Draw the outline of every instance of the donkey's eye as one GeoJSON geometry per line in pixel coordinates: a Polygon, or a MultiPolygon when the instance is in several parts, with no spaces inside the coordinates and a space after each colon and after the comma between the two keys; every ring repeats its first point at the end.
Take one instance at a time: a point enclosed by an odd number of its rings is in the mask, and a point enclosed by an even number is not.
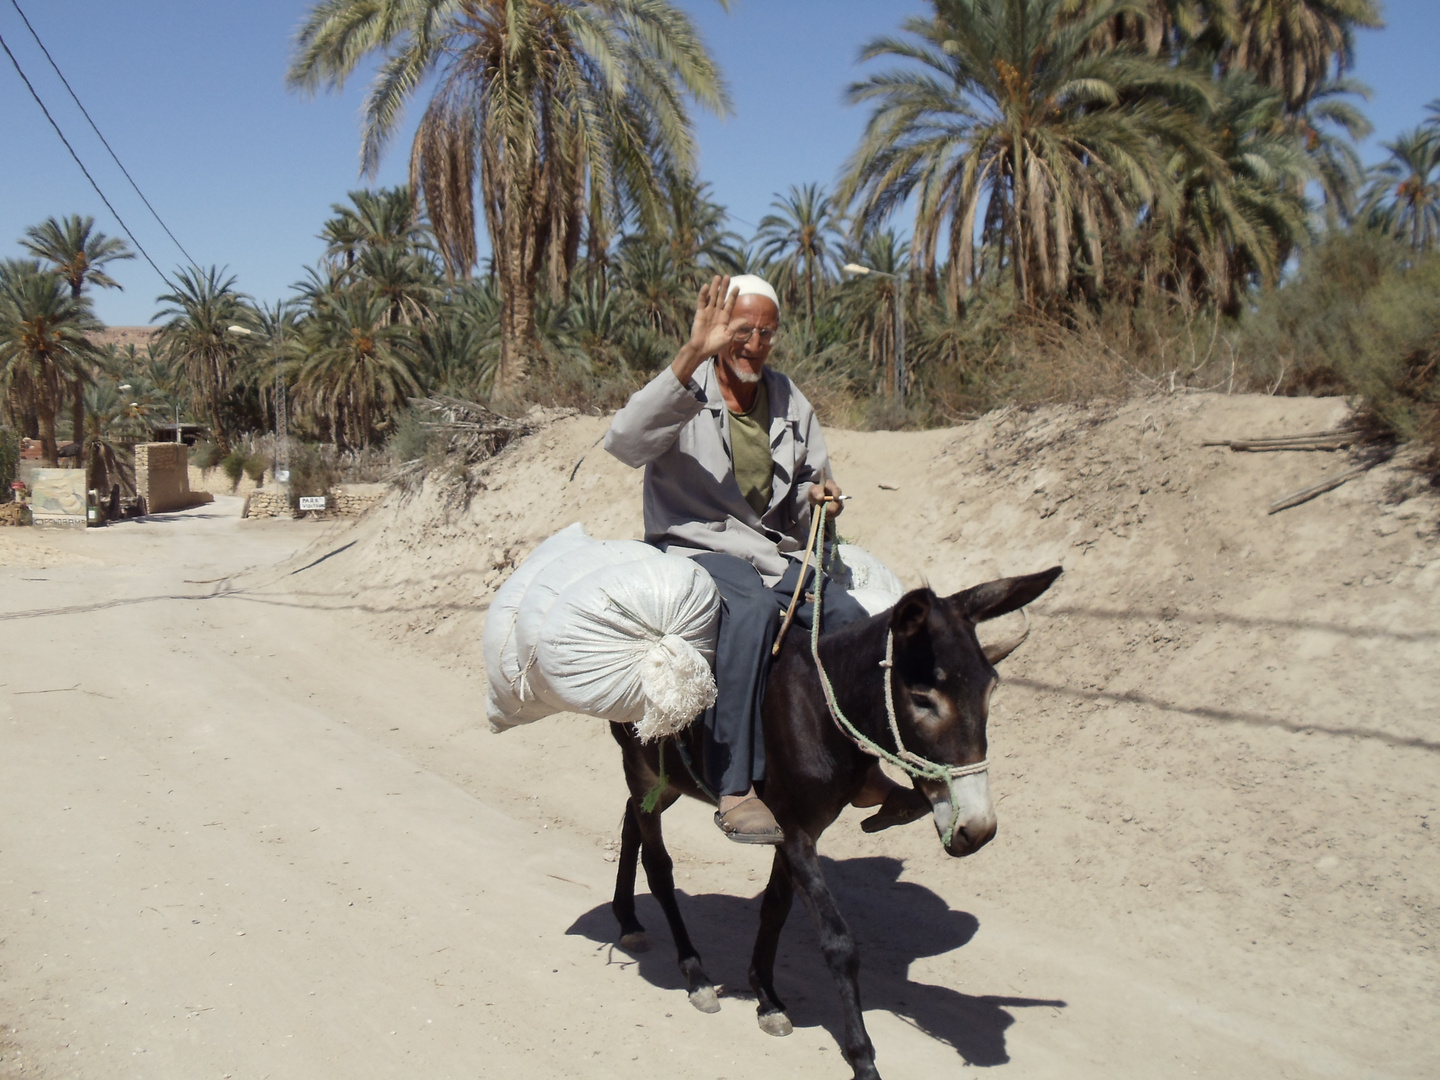
{"type": "Polygon", "coordinates": [[[934,695],[931,691],[925,690],[910,689],[910,696],[912,704],[920,708],[934,711],[936,708],[936,700],[934,695]]]}

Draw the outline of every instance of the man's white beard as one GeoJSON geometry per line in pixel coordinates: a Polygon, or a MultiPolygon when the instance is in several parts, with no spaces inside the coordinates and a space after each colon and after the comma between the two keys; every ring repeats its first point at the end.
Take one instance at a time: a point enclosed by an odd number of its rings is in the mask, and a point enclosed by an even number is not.
{"type": "Polygon", "coordinates": [[[728,358],[722,358],[728,372],[734,379],[743,384],[751,385],[758,384],[763,378],[763,372],[751,372],[740,367],[735,360],[728,358]]]}

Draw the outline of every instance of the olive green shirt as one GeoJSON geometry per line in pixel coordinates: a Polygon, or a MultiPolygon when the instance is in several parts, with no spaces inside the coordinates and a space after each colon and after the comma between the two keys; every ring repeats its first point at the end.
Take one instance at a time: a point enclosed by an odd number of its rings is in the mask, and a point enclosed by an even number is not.
{"type": "Polygon", "coordinates": [[[742,495],[758,515],[764,515],[770,503],[772,495],[773,461],[769,435],[770,421],[768,390],[763,380],[758,384],[756,398],[749,411],[743,414],[730,411],[730,430],[734,473],[742,495]]]}

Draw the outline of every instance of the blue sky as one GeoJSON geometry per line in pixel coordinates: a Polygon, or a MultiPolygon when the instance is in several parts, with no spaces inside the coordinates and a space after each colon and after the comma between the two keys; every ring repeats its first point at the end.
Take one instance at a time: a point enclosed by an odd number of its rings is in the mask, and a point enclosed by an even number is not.
{"type": "MultiPolygon", "coordinates": [[[[173,232],[201,265],[228,265],[243,290],[266,301],[284,295],[322,248],[315,236],[331,205],[362,182],[357,174],[362,77],[340,93],[307,98],[286,91],[283,82],[294,30],[308,5],[302,0],[248,0],[244,4],[185,0],[18,0],[100,128],[173,232]]],[[[744,236],[765,213],[774,194],[804,181],[832,184],[859,137],[866,115],[843,104],[845,85],[864,74],[855,59],[862,44],[925,7],[909,0],[735,0],[728,15],[712,0],[679,0],[693,15],[726,74],[736,110],[728,120],[699,119],[702,172],[744,236]]],[[[89,186],[4,57],[0,56],[0,256],[21,254],[15,241],[26,227],[51,215],[91,214],[108,235],[122,230],[89,186]]],[[[1387,0],[1387,29],[1360,34],[1355,75],[1375,91],[1367,110],[1377,132],[1362,150],[1368,161],[1382,156],[1377,144],[1422,121],[1425,103],[1440,97],[1440,0],[1387,0]]],[[[184,261],[90,131],[8,1],[0,0],[0,33],[124,221],[166,273],[184,261]]],[[[99,292],[96,311],[111,325],[148,323],[164,285],[138,258],[113,270],[125,290],[99,292]]],[[[384,159],[377,182],[403,183],[408,155],[408,128],[384,159]]]]}

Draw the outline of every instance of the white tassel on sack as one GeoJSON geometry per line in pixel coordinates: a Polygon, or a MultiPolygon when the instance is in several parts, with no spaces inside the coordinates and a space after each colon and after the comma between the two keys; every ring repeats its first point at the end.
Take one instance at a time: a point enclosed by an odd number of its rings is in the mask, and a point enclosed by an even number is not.
{"type": "Polygon", "coordinates": [[[653,645],[641,662],[640,679],[645,699],[643,718],[635,724],[635,731],[643,743],[682,731],[702,712],[715,703],[717,687],[709,665],[702,654],[683,638],[675,635],[666,635],[653,645]]]}

